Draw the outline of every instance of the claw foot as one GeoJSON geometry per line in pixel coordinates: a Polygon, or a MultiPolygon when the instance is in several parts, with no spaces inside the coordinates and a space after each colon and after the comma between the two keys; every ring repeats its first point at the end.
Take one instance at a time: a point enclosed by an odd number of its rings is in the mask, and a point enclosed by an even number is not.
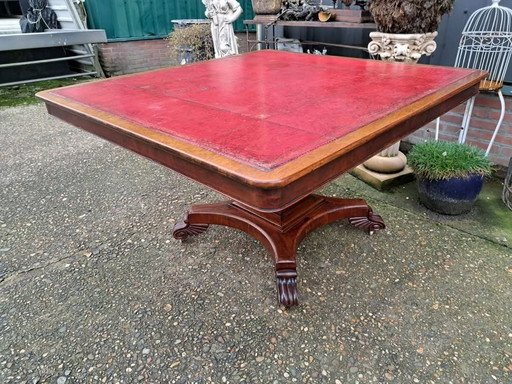
{"type": "Polygon", "coordinates": [[[208,228],[208,224],[189,224],[186,220],[176,223],[173,229],[173,237],[178,240],[186,240],[188,237],[197,235],[203,232],[208,228]]]}

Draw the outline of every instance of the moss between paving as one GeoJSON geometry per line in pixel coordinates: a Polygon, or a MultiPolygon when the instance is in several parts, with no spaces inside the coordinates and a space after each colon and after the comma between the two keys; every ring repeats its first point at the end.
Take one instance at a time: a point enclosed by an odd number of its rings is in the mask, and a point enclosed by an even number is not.
{"type": "Polygon", "coordinates": [[[475,206],[470,213],[457,216],[450,216],[437,214],[424,207],[419,203],[416,183],[412,182],[384,192],[371,188],[363,182],[350,175],[345,175],[328,187],[331,191],[340,195],[359,195],[370,200],[376,200],[390,204],[410,212],[418,213],[434,221],[500,244],[512,249],[512,211],[506,207],[501,198],[503,187],[503,180],[491,178],[487,180],[475,206]]]}

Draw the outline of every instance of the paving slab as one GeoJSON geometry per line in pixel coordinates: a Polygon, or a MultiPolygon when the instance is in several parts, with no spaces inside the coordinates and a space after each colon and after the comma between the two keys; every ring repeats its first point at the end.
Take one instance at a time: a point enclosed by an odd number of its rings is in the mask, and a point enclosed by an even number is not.
{"type": "Polygon", "coordinates": [[[432,214],[418,204],[413,183],[385,193],[374,190],[351,176],[344,176],[325,188],[324,193],[349,197],[364,197],[385,220],[387,228],[370,236],[343,221],[317,229],[304,240],[298,252],[300,306],[288,310],[276,305],[273,266],[267,251],[248,235],[233,229],[213,226],[206,232],[183,243],[172,239],[171,229],[192,203],[216,201],[222,197],[154,163],[79,130],[48,115],[41,104],[0,109],[0,371],[0,383],[366,383],[512,383],[512,275],[510,210],[499,205],[499,181],[493,182],[474,212],[462,218],[447,218],[432,214]]]}

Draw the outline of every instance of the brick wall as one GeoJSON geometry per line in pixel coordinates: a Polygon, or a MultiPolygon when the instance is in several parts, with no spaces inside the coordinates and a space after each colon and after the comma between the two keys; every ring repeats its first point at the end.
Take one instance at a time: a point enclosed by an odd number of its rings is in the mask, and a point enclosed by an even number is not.
{"type": "MultiPolygon", "coordinates": [[[[154,69],[167,67],[173,65],[171,61],[171,53],[169,48],[165,39],[153,39],[151,40],[143,40],[107,43],[98,45],[100,62],[104,71],[107,76],[116,76],[120,75],[140,72],[154,69]]],[[[237,33],[240,53],[246,52],[247,48],[246,33],[237,33]]]]}
{"type": "MultiPolygon", "coordinates": [[[[498,96],[493,93],[481,93],[476,98],[474,107],[466,140],[467,144],[473,145],[486,150],[495,128],[498,121],[501,110],[501,105],[498,96]]],[[[505,116],[494,143],[489,154],[489,158],[496,164],[500,166],[508,167],[509,160],[512,156],[512,98],[505,96],[506,109],[505,116]]],[[[441,121],[439,137],[439,140],[456,141],[460,131],[465,105],[461,105],[441,117],[441,121]]],[[[415,144],[426,139],[435,139],[435,121],[433,121],[407,138],[405,141],[415,144]]]]}
{"type": "Polygon", "coordinates": [[[171,58],[169,49],[167,46],[167,41],[163,39],[154,39],[152,40],[144,40],[99,44],[99,57],[103,70],[107,76],[114,76],[139,72],[166,67],[171,65],[171,58]]]}

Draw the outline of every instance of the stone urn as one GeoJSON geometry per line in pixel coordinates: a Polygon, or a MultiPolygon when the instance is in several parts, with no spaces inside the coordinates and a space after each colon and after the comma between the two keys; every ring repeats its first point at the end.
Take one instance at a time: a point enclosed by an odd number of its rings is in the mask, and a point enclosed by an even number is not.
{"type": "MultiPolygon", "coordinates": [[[[436,31],[443,15],[450,13],[456,0],[410,0],[404,1],[370,0],[367,7],[373,16],[378,32],[370,32],[371,41],[367,47],[372,56],[378,56],[385,61],[397,62],[413,64],[417,62],[422,55],[431,55],[436,48],[436,44],[433,40],[437,35],[436,31]]],[[[408,173],[412,176],[412,170],[406,166],[406,157],[398,151],[400,143],[396,143],[362,165],[362,172],[368,171],[373,174],[372,178],[384,179],[388,185],[396,184],[390,181],[395,180],[399,183],[409,181],[408,173]]]]}
{"type": "MultiPolygon", "coordinates": [[[[384,61],[414,64],[424,55],[429,56],[434,52],[437,46],[434,40],[437,35],[437,32],[410,34],[399,34],[376,32],[371,32],[369,37],[373,40],[368,44],[368,50],[371,55],[378,56],[384,61]]],[[[407,162],[406,156],[399,151],[399,142],[363,163],[365,167],[375,172],[388,174],[402,172],[406,166],[407,162]]]]}
{"type": "Polygon", "coordinates": [[[275,15],[279,13],[281,9],[281,0],[251,0],[254,13],[257,15],[275,15]]]}

